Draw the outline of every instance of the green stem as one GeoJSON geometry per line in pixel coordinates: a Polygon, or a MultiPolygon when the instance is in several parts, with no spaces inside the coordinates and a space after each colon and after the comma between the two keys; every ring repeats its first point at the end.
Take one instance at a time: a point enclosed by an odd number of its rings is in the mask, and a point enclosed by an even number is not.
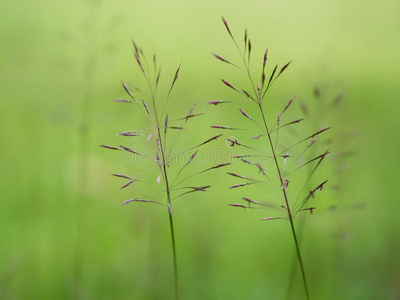
{"type": "Polygon", "coordinates": [[[161,138],[160,129],[158,125],[158,134],[160,141],[161,152],[163,163],[163,172],[165,180],[168,204],[170,226],[172,245],[173,255],[174,273],[175,289],[176,299],[179,299],[178,283],[178,279],[177,258],[176,251],[175,238],[173,224],[172,209],[171,205],[170,190],[167,174],[166,167],[166,161],[162,145],[161,138]]]}
{"type": "Polygon", "coordinates": [[[158,136],[160,146],[160,150],[162,158],[162,171],[164,176],[166,187],[168,206],[170,226],[172,245],[173,255],[174,273],[175,291],[176,299],[179,300],[178,279],[177,258],[176,251],[175,238],[173,224],[172,210],[170,192],[170,188],[167,175],[166,164],[167,164],[164,152],[160,129],[160,124],[158,119],[156,107],[155,102],[154,95],[152,92],[153,98],[153,106],[154,110],[158,136]]]}
{"type": "Polygon", "coordinates": [[[305,272],[303,263],[298,242],[296,233],[294,225],[293,218],[290,208],[288,199],[281,172],[277,159],[274,147],[266,121],[265,115],[261,105],[261,100],[258,104],[261,112],[264,124],[267,134],[270,145],[272,151],[275,164],[277,169],[278,175],[280,180],[285,201],[292,232],[296,250],[298,259],[300,265],[306,296],[308,300],[310,299],[308,289],[305,272]]]}
{"type": "MultiPolygon", "coordinates": [[[[173,254],[174,272],[175,290],[176,298],[177,300],[179,299],[178,280],[177,258],[176,251],[174,232],[172,215],[171,206],[169,206],[169,214],[170,226],[171,234],[172,246],[173,254]]],[[[169,193],[168,196],[169,198],[169,193]]]]}

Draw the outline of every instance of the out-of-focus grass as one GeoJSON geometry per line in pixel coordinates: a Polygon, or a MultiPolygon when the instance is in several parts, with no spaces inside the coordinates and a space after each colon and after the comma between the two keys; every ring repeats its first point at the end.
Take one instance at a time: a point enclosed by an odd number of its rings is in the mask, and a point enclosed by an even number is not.
{"type": "MultiPolygon", "coordinates": [[[[102,3],[77,1],[60,3],[3,1],[0,13],[0,76],[1,92],[0,147],[1,179],[0,225],[2,242],[0,248],[0,297],[6,299],[72,299],[76,288],[73,277],[77,227],[77,212],[84,205],[85,213],[83,233],[80,293],[88,299],[167,299],[172,293],[171,251],[165,211],[144,205],[119,206],[132,195],[129,190],[118,192],[119,181],[109,177],[109,173],[135,169],[134,165],[126,165],[119,156],[97,148],[97,144],[118,143],[115,133],[129,128],[130,120],[140,121],[135,111],[108,101],[123,95],[118,78],[140,85],[139,74],[130,51],[130,39],[134,38],[149,49],[155,49],[164,69],[163,76],[172,78],[175,67],[183,60],[182,73],[170,104],[184,115],[194,101],[207,114],[193,126],[194,133],[182,142],[188,145],[197,144],[201,135],[210,136],[214,133],[206,126],[231,119],[227,112],[204,105],[208,100],[232,98],[231,92],[224,89],[218,79],[231,70],[211,58],[210,51],[234,58],[219,17],[224,13],[235,32],[247,26],[253,37],[252,43],[260,58],[265,47],[270,47],[270,60],[281,64],[293,58],[293,64],[271,93],[272,107],[282,107],[293,94],[309,101],[313,85],[326,83],[345,92],[346,110],[333,121],[335,126],[360,132],[352,145],[357,154],[348,161],[348,171],[342,180],[345,184],[339,198],[328,188],[318,201],[341,205],[364,201],[366,208],[357,210],[343,209],[334,214],[316,212],[308,221],[302,245],[313,299],[397,299],[400,292],[397,285],[400,274],[398,252],[399,247],[398,194],[397,176],[399,163],[397,133],[399,108],[397,79],[399,75],[397,54],[400,49],[399,36],[398,2],[307,1],[297,4],[283,1],[234,3],[229,1],[173,2],[154,2],[106,1],[102,3]],[[80,125],[83,119],[89,124],[87,190],[81,195],[76,181],[80,125]],[[89,99],[91,115],[82,116],[82,102],[89,99]]],[[[262,223],[258,214],[229,208],[224,204],[237,201],[237,195],[225,189],[231,182],[221,171],[212,178],[213,189],[203,194],[180,200],[175,205],[178,255],[183,299],[258,299],[262,297],[281,299],[286,295],[290,259],[293,247],[286,221],[262,223]]],[[[240,76],[232,71],[231,80],[238,82],[240,76]]],[[[198,179],[207,183],[209,176],[198,179]]]]}

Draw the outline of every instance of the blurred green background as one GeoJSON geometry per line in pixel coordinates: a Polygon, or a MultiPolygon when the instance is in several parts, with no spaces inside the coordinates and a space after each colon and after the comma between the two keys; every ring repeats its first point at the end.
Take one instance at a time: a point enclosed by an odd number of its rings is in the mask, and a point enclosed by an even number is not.
{"type": "MultiPolygon", "coordinates": [[[[238,62],[234,47],[220,19],[222,14],[226,17],[234,34],[241,40],[244,28],[248,28],[253,45],[254,61],[260,60],[266,47],[270,49],[268,71],[276,63],[294,62],[271,91],[268,112],[275,120],[277,113],[294,94],[301,100],[293,110],[301,115],[300,102],[308,103],[314,128],[323,123],[333,127],[328,136],[338,142],[332,150],[355,152],[351,157],[345,158],[333,154],[316,180],[330,179],[332,183],[341,184],[339,192],[328,187],[318,197],[320,210],[308,217],[301,241],[312,299],[400,299],[400,263],[398,157],[399,96],[400,2],[394,0],[372,1],[209,1],[18,1],[2,0],[0,6],[0,84],[1,88],[0,149],[1,180],[0,225],[0,299],[173,299],[173,275],[167,211],[163,208],[139,203],[120,207],[122,202],[149,188],[136,186],[119,191],[123,181],[110,177],[110,173],[135,174],[140,166],[126,163],[120,154],[98,148],[99,144],[117,145],[127,140],[114,136],[118,132],[137,129],[147,122],[146,116],[123,104],[111,103],[112,99],[126,96],[118,80],[139,86],[144,84],[131,52],[132,37],[149,53],[156,52],[163,69],[163,83],[167,88],[178,65],[182,62],[181,74],[171,98],[170,110],[176,118],[185,116],[192,104],[197,103],[196,112],[207,113],[191,123],[179,141],[179,148],[187,148],[219,133],[207,125],[251,126],[237,111],[237,105],[210,107],[206,102],[217,99],[230,100],[240,98],[220,83],[220,77],[245,87],[245,78],[235,70],[212,58],[211,51],[238,62]],[[321,98],[331,99],[341,90],[344,94],[342,105],[334,110],[321,105],[312,94],[317,85],[321,91],[321,98]],[[326,209],[331,205],[338,205],[335,211],[326,209]]],[[[209,191],[181,199],[174,204],[181,299],[304,299],[301,278],[296,274],[295,284],[288,293],[293,247],[288,221],[261,222],[260,218],[272,216],[267,210],[263,213],[228,207],[227,203],[240,202],[241,192],[226,189],[236,182],[221,169],[198,178],[197,185],[213,184],[209,191]]],[[[246,172],[243,166],[231,166],[228,171],[246,172]]],[[[226,146],[222,138],[208,148],[226,146]]],[[[258,189],[258,199],[266,196],[258,189]]],[[[311,133],[306,124],[302,132],[311,133]]]]}

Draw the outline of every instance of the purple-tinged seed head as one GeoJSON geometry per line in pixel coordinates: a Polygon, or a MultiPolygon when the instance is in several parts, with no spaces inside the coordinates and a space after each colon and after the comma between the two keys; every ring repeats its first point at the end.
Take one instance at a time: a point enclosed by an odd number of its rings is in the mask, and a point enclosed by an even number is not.
{"type": "Polygon", "coordinates": [[[281,185],[282,190],[285,189],[285,190],[289,188],[288,187],[290,182],[288,179],[284,178],[282,180],[282,187],[281,185]]]}
{"type": "Polygon", "coordinates": [[[264,70],[267,60],[268,48],[267,48],[264,55],[263,62],[263,68],[264,70]]]}
{"type": "Polygon", "coordinates": [[[230,146],[233,147],[234,145],[238,145],[240,146],[244,144],[242,144],[235,139],[231,139],[227,138],[229,139],[225,139],[230,142],[230,146]]]}
{"type": "Polygon", "coordinates": [[[249,99],[251,97],[249,93],[246,91],[242,89],[242,91],[249,99]]]}
{"type": "Polygon", "coordinates": [[[213,101],[210,101],[206,104],[218,105],[216,104],[227,103],[230,101],[216,100],[211,100],[213,101]]]}
{"type": "Polygon", "coordinates": [[[226,126],[216,125],[211,125],[208,127],[212,128],[221,129],[230,129],[230,128],[226,126]]]}
{"type": "Polygon", "coordinates": [[[302,209],[303,211],[307,210],[310,211],[310,214],[313,214],[313,210],[317,209],[315,208],[317,207],[311,207],[302,209]]]}
{"type": "Polygon", "coordinates": [[[318,137],[315,137],[312,141],[307,147],[308,148],[317,141],[318,137]]]}
{"type": "Polygon", "coordinates": [[[223,135],[224,134],[220,134],[220,135],[215,136],[207,140],[199,145],[197,146],[201,146],[212,141],[217,139],[223,135]]]}
{"type": "Polygon", "coordinates": [[[142,56],[144,57],[144,53],[141,47],[139,47],[139,51],[142,56]]]}
{"type": "Polygon", "coordinates": [[[157,75],[156,81],[156,85],[157,87],[160,79],[161,73],[161,68],[160,68],[157,75]]]}
{"type": "Polygon", "coordinates": [[[213,56],[219,60],[226,63],[231,63],[222,57],[216,54],[212,53],[213,56]]]}
{"type": "Polygon", "coordinates": [[[317,132],[316,134],[319,134],[331,128],[332,127],[328,127],[328,128],[323,129],[317,132]]]}
{"type": "Polygon", "coordinates": [[[147,112],[150,117],[151,119],[152,117],[151,113],[147,104],[144,100],[145,99],[142,99],[142,103],[144,106],[147,112]]]}
{"type": "Polygon", "coordinates": [[[127,87],[121,79],[121,83],[124,89],[130,97],[134,100],[135,100],[134,96],[133,96],[127,87]]]}
{"type": "Polygon", "coordinates": [[[134,41],[133,39],[132,42],[132,43],[134,47],[134,52],[135,50],[136,54],[139,54],[139,49],[137,45],[134,41]]]}
{"type": "Polygon", "coordinates": [[[226,204],[233,207],[240,207],[246,209],[244,208],[249,208],[249,207],[242,204],[234,203],[230,204],[226,204]]]}
{"type": "Polygon", "coordinates": [[[320,130],[314,134],[308,137],[309,138],[314,137],[326,131],[332,127],[327,127],[329,128],[325,128],[321,130],[320,130]]]}
{"type": "Polygon", "coordinates": [[[259,203],[258,201],[255,201],[246,197],[242,197],[242,199],[250,203],[256,204],[260,204],[259,203]]]}
{"type": "Polygon", "coordinates": [[[243,115],[247,118],[251,119],[252,120],[253,120],[251,116],[246,113],[243,109],[239,108],[239,109],[242,114],[243,115]]]}
{"type": "Polygon", "coordinates": [[[286,164],[287,159],[291,156],[287,153],[287,154],[282,157],[284,157],[284,161],[283,166],[287,165],[286,164]]]}
{"type": "Polygon", "coordinates": [[[250,39],[248,39],[248,55],[250,58],[251,48],[252,50],[252,45],[250,39]]]}
{"type": "Polygon", "coordinates": [[[293,124],[298,123],[304,120],[305,119],[298,119],[293,121],[292,121],[287,124],[288,125],[289,125],[293,124]]]}
{"type": "Polygon", "coordinates": [[[206,189],[211,187],[211,185],[207,185],[209,186],[195,187],[189,187],[192,189],[196,191],[206,191],[206,189]]]}
{"type": "Polygon", "coordinates": [[[326,181],[325,181],[318,186],[317,189],[318,189],[319,187],[320,191],[322,191],[324,186],[328,181],[327,179],[326,181]]]}
{"type": "Polygon", "coordinates": [[[230,36],[232,36],[230,29],[226,20],[222,15],[221,17],[223,22],[230,36]]]}
{"type": "Polygon", "coordinates": [[[186,165],[190,164],[190,163],[196,156],[198,152],[199,151],[197,151],[193,153],[186,164],[186,165]]]}
{"type": "Polygon", "coordinates": [[[229,187],[229,189],[231,189],[241,187],[248,185],[247,183],[243,183],[241,184],[237,184],[229,187]]]}
{"type": "Polygon", "coordinates": [[[115,99],[111,101],[114,101],[112,102],[127,103],[133,103],[133,101],[124,99],[115,99]]]}
{"type": "Polygon", "coordinates": [[[245,177],[241,175],[234,173],[228,172],[227,174],[235,177],[242,178],[244,179],[245,177]]]}
{"type": "Polygon", "coordinates": [[[139,66],[142,71],[143,73],[144,71],[144,69],[140,59],[138,53],[134,52],[134,56],[139,66]]]}
{"type": "Polygon", "coordinates": [[[175,73],[174,79],[172,85],[173,86],[178,78],[180,69],[181,67],[181,65],[179,65],[175,73]]]}
{"type": "Polygon", "coordinates": [[[282,115],[284,111],[285,112],[290,106],[293,102],[295,98],[295,95],[288,103],[282,112],[282,115]]]}
{"type": "Polygon", "coordinates": [[[159,166],[160,168],[162,164],[160,158],[160,157],[158,153],[156,153],[156,160],[159,166]]]}
{"type": "Polygon", "coordinates": [[[266,175],[266,173],[264,169],[259,162],[258,164],[257,162],[257,166],[262,174],[265,175],[266,175]]]}
{"type": "Polygon", "coordinates": [[[136,181],[136,179],[133,179],[129,181],[120,188],[120,190],[121,190],[127,187],[132,184],[132,183],[136,181]]]}
{"type": "Polygon", "coordinates": [[[122,203],[122,205],[125,205],[135,200],[133,199],[129,199],[131,200],[128,200],[122,203]]]}
{"type": "Polygon", "coordinates": [[[196,103],[195,105],[194,103],[190,110],[188,114],[187,115],[187,116],[192,115],[192,113],[195,107],[196,107],[196,103]]]}
{"type": "Polygon", "coordinates": [[[219,164],[215,166],[210,168],[210,169],[214,169],[226,166],[230,165],[232,163],[221,163],[223,164],[219,164]]]}
{"type": "Polygon", "coordinates": [[[278,65],[276,65],[272,73],[271,74],[268,84],[268,87],[272,81],[273,78],[277,69],[278,65]]]}
{"type": "Polygon", "coordinates": [[[178,78],[180,69],[181,68],[181,64],[180,64],[177,69],[175,73],[175,75],[171,85],[168,93],[167,98],[169,98],[169,96],[178,78]]]}
{"type": "Polygon", "coordinates": [[[291,63],[293,61],[290,61],[290,62],[283,66],[280,71],[277,77],[279,77],[287,68],[291,63]]]}
{"type": "Polygon", "coordinates": [[[158,137],[157,140],[157,145],[159,150],[161,151],[162,148],[160,139],[158,137]]]}
{"type": "Polygon", "coordinates": [[[117,174],[110,174],[116,177],[123,178],[131,180],[132,178],[133,177],[125,176],[127,175],[117,174]]]}
{"type": "Polygon", "coordinates": [[[123,136],[138,136],[142,134],[139,134],[133,131],[126,131],[118,133],[118,135],[123,136]]]}
{"type": "Polygon", "coordinates": [[[118,148],[113,146],[105,145],[99,145],[99,146],[107,149],[116,150],[122,150],[118,148]]]}
{"type": "Polygon", "coordinates": [[[253,165],[253,163],[243,158],[240,160],[243,161],[245,163],[253,165]]]}
{"type": "Polygon", "coordinates": [[[129,148],[122,145],[119,145],[120,147],[121,148],[125,151],[133,153],[137,153],[135,151],[129,148]]]}
{"type": "Polygon", "coordinates": [[[220,79],[225,85],[235,90],[237,90],[235,87],[228,82],[223,79],[220,79]]]}

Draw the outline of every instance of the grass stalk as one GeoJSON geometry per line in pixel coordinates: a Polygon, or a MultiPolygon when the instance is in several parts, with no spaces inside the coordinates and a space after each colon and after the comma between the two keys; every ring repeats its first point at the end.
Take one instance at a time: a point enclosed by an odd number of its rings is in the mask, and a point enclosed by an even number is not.
{"type": "Polygon", "coordinates": [[[161,132],[159,119],[158,118],[157,111],[155,103],[155,96],[152,90],[152,99],[154,112],[155,116],[155,120],[157,125],[157,130],[158,138],[160,142],[160,150],[162,161],[162,170],[165,181],[167,198],[168,209],[169,215],[169,220],[171,236],[172,245],[173,259],[174,273],[174,277],[175,295],[177,300],[179,299],[178,278],[177,260],[176,249],[175,237],[173,223],[170,187],[166,168],[167,162],[165,156],[164,145],[161,132]]]}
{"type": "Polygon", "coordinates": [[[283,187],[282,190],[286,206],[286,210],[287,210],[294,242],[298,260],[301,270],[302,276],[306,297],[308,300],[310,299],[309,294],[305,271],[303,262],[297,237],[292,215],[286,191],[284,187],[284,183],[281,170],[278,163],[274,145],[272,141],[266,120],[265,116],[264,111],[261,104],[261,99],[258,106],[260,110],[265,128],[275,164],[281,185],[283,187]]]}
{"type": "MultiPolygon", "coordinates": [[[[81,112],[79,121],[78,150],[77,172],[76,176],[79,183],[76,210],[77,215],[76,226],[76,242],[74,262],[74,269],[73,292],[75,299],[82,299],[83,286],[82,282],[84,261],[85,225],[85,219],[87,214],[89,203],[87,192],[87,176],[89,168],[89,163],[88,158],[91,152],[91,127],[93,115],[93,106],[92,101],[95,83],[97,60],[96,51],[95,51],[97,42],[95,29],[91,28],[86,38],[87,41],[85,62],[83,74],[85,85],[85,90],[83,94],[81,105],[81,112]]],[[[90,7],[90,22],[94,22],[97,16],[97,10],[90,7]]]]}
{"type": "MultiPolygon", "coordinates": [[[[171,201],[179,197],[197,192],[205,192],[211,185],[192,186],[194,185],[179,187],[179,185],[188,179],[194,176],[223,167],[230,164],[220,164],[187,176],[176,183],[179,176],[182,172],[194,159],[198,152],[198,148],[219,138],[221,135],[214,136],[195,146],[181,152],[175,156],[175,158],[181,154],[190,151],[194,151],[186,162],[182,164],[176,163],[172,160],[168,159],[168,151],[172,151],[176,140],[180,132],[189,120],[195,117],[202,115],[204,113],[192,113],[196,105],[192,106],[188,114],[182,118],[168,118],[166,107],[172,90],[179,76],[180,64],[176,71],[166,97],[164,99],[164,103],[160,101],[162,97],[156,97],[158,89],[161,71],[161,67],[157,64],[156,56],[153,54],[153,60],[154,71],[148,63],[143,51],[133,40],[133,54],[138,65],[147,84],[148,92],[144,92],[135,86],[130,90],[126,84],[121,80],[123,88],[129,97],[126,99],[115,99],[114,102],[123,103],[130,105],[135,105],[136,108],[142,109],[153,125],[138,131],[123,131],[117,135],[140,140],[139,136],[147,136],[147,142],[155,139],[157,140],[150,149],[156,153],[156,157],[157,166],[145,170],[138,175],[111,174],[114,176],[128,180],[120,189],[125,189],[135,182],[138,184],[145,182],[151,185],[155,178],[145,179],[144,176],[150,176],[149,172],[158,170],[157,185],[159,184],[162,178],[163,183],[158,190],[124,201],[122,205],[130,203],[147,203],[158,204],[157,207],[164,206],[168,208],[169,218],[169,225],[171,237],[172,249],[172,257],[174,273],[174,281],[175,299],[179,300],[179,283],[176,244],[171,201]],[[174,167],[181,167],[173,179],[169,173],[168,169],[174,167]],[[166,193],[167,203],[159,202],[157,194],[166,193]],[[174,137],[176,139],[170,139],[170,134],[174,137]],[[172,141],[167,144],[167,138],[172,141]],[[149,106],[146,102],[145,99],[149,101],[149,106]],[[179,191],[183,193],[177,194],[175,193],[179,191]],[[176,133],[172,133],[177,130],[180,130],[176,133]]],[[[127,152],[132,155],[137,155],[151,163],[153,162],[153,156],[142,153],[122,145],[117,146],[99,145],[100,147],[114,151],[118,151],[127,152]]],[[[173,110],[169,112],[173,115],[179,111],[173,110]]]]}
{"type": "MultiPolygon", "coordinates": [[[[294,220],[298,213],[308,211],[311,215],[316,207],[304,207],[310,198],[314,198],[317,190],[322,190],[327,179],[315,188],[310,190],[307,195],[306,187],[315,171],[329,152],[329,149],[324,153],[309,160],[305,163],[300,163],[299,160],[302,156],[314,143],[317,139],[317,136],[329,129],[329,127],[322,129],[311,135],[296,142],[287,148],[278,142],[279,134],[278,129],[289,126],[294,126],[305,119],[297,119],[288,123],[281,124],[282,116],[286,110],[290,107],[295,98],[294,96],[282,111],[278,114],[276,123],[270,128],[267,124],[267,119],[263,108],[263,104],[266,93],[287,68],[291,64],[291,60],[280,68],[276,65],[268,77],[265,72],[268,59],[268,49],[266,49],[262,62],[260,81],[255,80],[250,69],[251,45],[250,40],[245,29],[244,42],[244,52],[242,53],[238,44],[226,20],[222,17],[225,27],[236,47],[238,51],[244,66],[243,70],[247,75],[252,92],[250,93],[245,90],[233,85],[228,81],[221,79],[222,83],[229,88],[246,99],[248,103],[255,103],[258,107],[262,120],[262,126],[240,107],[239,110],[244,117],[252,121],[263,131],[251,138],[267,137],[268,141],[266,147],[273,153],[268,157],[273,159],[280,185],[283,195],[284,205],[280,205],[285,211],[285,217],[271,217],[263,218],[262,220],[288,219],[289,221],[295,248],[294,263],[297,262],[300,267],[306,299],[310,300],[309,288],[307,282],[305,269],[300,249],[299,241],[299,237],[296,231],[294,220]],[[290,202],[288,195],[289,181],[287,176],[307,165],[310,167],[311,171],[305,184],[298,195],[296,201],[290,202]],[[291,149],[298,146],[309,140],[310,142],[298,156],[297,158],[291,158],[297,150],[291,149]],[[292,161],[288,170],[284,169],[288,158],[292,161]],[[298,167],[291,168],[295,162],[299,163],[298,167]],[[279,164],[278,160],[283,159],[283,165],[279,164]],[[272,138],[271,134],[275,134],[275,139],[272,138]],[[306,197],[302,198],[304,193],[306,193],[306,197]],[[279,147],[285,150],[278,150],[279,147]]],[[[243,197],[240,199],[247,201],[248,205],[234,203],[229,205],[234,207],[247,208],[261,208],[265,206],[265,202],[255,201],[247,197],[243,197]]],[[[264,179],[269,178],[264,168],[260,162],[252,162],[245,159],[240,159],[245,163],[256,166],[259,172],[262,173],[264,179]]],[[[213,55],[221,62],[236,66],[233,62],[213,53],[213,55]]],[[[234,185],[228,188],[233,188],[245,186],[249,186],[249,183],[234,185]]],[[[231,144],[242,146],[258,151],[254,148],[236,142],[231,144]]],[[[232,129],[229,126],[214,126],[214,128],[232,129]]],[[[211,104],[229,103],[223,101],[215,102],[208,102],[211,104]]],[[[295,268],[292,267],[292,275],[294,276],[295,268]]]]}

